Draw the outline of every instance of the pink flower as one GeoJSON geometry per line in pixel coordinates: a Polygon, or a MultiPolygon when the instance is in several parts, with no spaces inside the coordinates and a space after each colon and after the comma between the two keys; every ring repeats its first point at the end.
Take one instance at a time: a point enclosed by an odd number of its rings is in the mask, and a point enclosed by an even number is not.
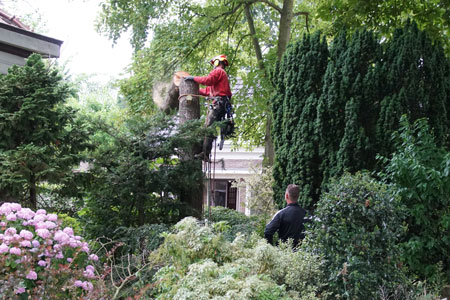
{"type": "Polygon", "coordinates": [[[31,209],[27,208],[23,208],[19,211],[18,211],[16,215],[20,218],[25,220],[29,220],[33,218],[35,215],[35,214],[31,209]]]}
{"type": "Polygon", "coordinates": [[[20,249],[16,247],[13,247],[9,249],[9,251],[11,254],[20,255],[21,255],[21,249],[20,249]]]}
{"type": "Polygon", "coordinates": [[[73,259],[71,258],[67,258],[67,262],[72,263],[73,259]]]}
{"type": "Polygon", "coordinates": [[[69,235],[69,236],[73,236],[74,234],[73,229],[69,227],[67,227],[63,229],[63,232],[69,235]]]}
{"type": "Polygon", "coordinates": [[[82,287],[83,286],[83,282],[79,280],[76,280],[74,283],[75,286],[78,287],[82,287]]]}
{"type": "Polygon", "coordinates": [[[41,260],[39,260],[38,265],[42,267],[45,267],[47,263],[45,261],[41,260]]]}
{"type": "Polygon", "coordinates": [[[23,247],[30,247],[30,248],[32,247],[31,242],[27,240],[24,240],[20,242],[20,245],[23,247]]]}
{"type": "Polygon", "coordinates": [[[16,203],[10,203],[10,208],[11,206],[12,211],[18,211],[22,208],[20,204],[16,203]]]}
{"type": "Polygon", "coordinates": [[[49,229],[53,229],[58,226],[53,222],[49,221],[45,221],[46,228],[49,229]]]}
{"type": "Polygon", "coordinates": [[[96,254],[92,254],[90,255],[89,256],[89,260],[96,261],[98,261],[98,256],[96,254]]]}
{"type": "Polygon", "coordinates": [[[40,209],[36,211],[36,214],[41,215],[46,215],[47,213],[45,209],[40,209]]]}
{"type": "Polygon", "coordinates": [[[46,215],[39,214],[35,214],[34,218],[32,219],[36,222],[42,222],[46,220],[46,215]]]}
{"type": "Polygon", "coordinates": [[[21,294],[25,292],[25,288],[24,287],[20,287],[16,289],[15,294],[21,294]]]}
{"type": "Polygon", "coordinates": [[[5,227],[7,223],[3,221],[1,222],[0,223],[0,227],[5,227]]]}
{"type": "Polygon", "coordinates": [[[6,218],[7,221],[16,221],[17,218],[15,213],[11,213],[7,215],[6,218]]]}
{"type": "Polygon", "coordinates": [[[73,239],[70,239],[69,241],[69,245],[70,247],[75,248],[79,246],[80,246],[81,243],[80,242],[73,239]]]}
{"type": "Polygon", "coordinates": [[[62,252],[58,252],[55,257],[55,258],[60,259],[64,258],[64,256],[62,252]]]}
{"type": "Polygon", "coordinates": [[[56,214],[48,214],[47,217],[48,220],[51,221],[56,222],[58,218],[56,214]]]}
{"type": "Polygon", "coordinates": [[[17,233],[17,230],[13,227],[9,228],[5,230],[5,235],[13,236],[13,235],[17,233]]]}
{"type": "Polygon", "coordinates": [[[33,247],[38,248],[40,245],[39,241],[35,240],[33,240],[32,243],[33,247]]]}
{"type": "Polygon", "coordinates": [[[94,272],[95,268],[91,265],[87,265],[86,268],[86,270],[88,270],[92,272],[94,272]]]}
{"type": "Polygon", "coordinates": [[[80,287],[84,289],[85,290],[91,291],[93,288],[93,287],[92,283],[88,282],[89,281],[84,281],[76,280],[74,283],[74,284],[76,287],[80,287]]]}
{"type": "Polygon", "coordinates": [[[20,233],[20,235],[23,239],[30,240],[33,238],[33,233],[27,230],[21,230],[20,233]]]}
{"type": "Polygon", "coordinates": [[[62,231],[57,231],[54,236],[54,240],[60,242],[58,243],[64,244],[68,242],[69,240],[69,235],[66,233],[62,231]]]}
{"type": "Polygon", "coordinates": [[[10,203],[5,203],[0,206],[0,214],[5,215],[9,214],[12,210],[10,206],[10,203]]]}
{"type": "Polygon", "coordinates": [[[46,239],[50,237],[50,231],[49,233],[48,229],[37,229],[36,232],[37,235],[44,239],[46,239]]]}
{"type": "Polygon", "coordinates": [[[31,270],[26,276],[26,279],[35,280],[37,279],[37,274],[36,272],[31,270]]]}
{"type": "Polygon", "coordinates": [[[81,284],[81,286],[84,290],[91,291],[93,288],[93,284],[87,281],[83,281],[81,284]]]}
{"type": "Polygon", "coordinates": [[[7,253],[9,252],[9,248],[6,244],[2,243],[1,245],[0,243],[0,254],[3,253],[7,253]]]}
{"type": "Polygon", "coordinates": [[[83,287],[84,289],[88,291],[92,291],[93,289],[93,284],[90,282],[86,281],[84,286],[83,287]]]}
{"type": "Polygon", "coordinates": [[[95,275],[93,271],[89,270],[85,270],[83,273],[83,276],[89,279],[95,278],[95,275]]]}
{"type": "Polygon", "coordinates": [[[88,243],[84,242],[82,243],[81,244],[81,251],[88,253],[89,253],[90,250],[89,249],[88,243]]]}
{"type": "MultiPolygon", "coordinates": [[[[47,226],[46,222],[44,221],[37,221],[39,222],[35,223],[35,227],[36,231],[38,229],[48,229],[47,226]]],[[[40,216],[42,215],[37,215],[40,216]]]]}

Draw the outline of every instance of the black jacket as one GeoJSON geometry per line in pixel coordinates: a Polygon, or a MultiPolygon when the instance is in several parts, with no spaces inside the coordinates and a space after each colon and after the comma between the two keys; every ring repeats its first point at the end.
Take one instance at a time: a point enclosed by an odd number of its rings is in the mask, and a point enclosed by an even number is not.
{"type": "Polygon", "coordinates": [[[284,242],[289,238],[293,239],[293,245],[296,246],[300,240],[304,238],[304,229],[305,217],[306,211],[302,208],[296,203],[290,203],[283,209],[277,212],[274,216],[270,223],[266,226],[264,234],[265,234],[265,237],[270,244],[273,244],[273,236],[278,230],[279,239],[284,242]]]}

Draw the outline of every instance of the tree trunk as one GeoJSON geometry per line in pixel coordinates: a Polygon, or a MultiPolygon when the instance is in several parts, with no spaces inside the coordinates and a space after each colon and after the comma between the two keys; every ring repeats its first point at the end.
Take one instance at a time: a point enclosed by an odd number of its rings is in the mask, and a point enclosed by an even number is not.
{"type": "MultiPolygon", "coordinates": [[[[200,117],[200,110],[199,97],[193,95],[198,95],[199,91],[199,86],[197,82],[182,80],[179,84],[179,115],[180,123],[182,124],[190,120],[199,119],[200,117]]],[[[203,202],[203,179],[201,179],[190,191],[183,195],[181,195],[181,200],[189,205],[192,210],[192,214],[194,217],[201,218],[203,202]]],[[[193,158],[196,146],[192,148],[192,153],[188,154],[184,159],[185,160],[193,158]]],[[[202,171],[202,162],[200,159],[196,161],[195,167],[202,171]]]]}
{"type": "Polygon", "coordinates": [[[180,101],[179,106],[179,113],[180,121],[182,124],[189,120],[200,119],[200,110],[199,97],[194,95],[199,95],[199,86],[196,82],[189,80],[180,80],[179,87],[179,97],[180,101]]]}
{"type": "Polygon", "coordinates": [[[283,0],[283,7],[281,13],[279,27],[279,35],[277,49],[277,54],[278,60],[281,60],[282,56],[284,53],[290,40],[292,21],[294,14],[293,10],[294,8],[294,0],[283,0]]]}
{"type": "Polygon", "coordinates": [[[36,210],[37,206],[37,199],[36,182],[35,175],[32,173],[30,176],[30,185],[29,189],[30,195],[30,204],[32,209],[36,210]]]}
{"type": "Polygon", "coordinates": [[[266,119],[265,138],[264,166],[272,166],[274,162],[275,154],[274,147],[271,135],[271,131],[272,117],[269,110],[269,113],[266,119]]]}

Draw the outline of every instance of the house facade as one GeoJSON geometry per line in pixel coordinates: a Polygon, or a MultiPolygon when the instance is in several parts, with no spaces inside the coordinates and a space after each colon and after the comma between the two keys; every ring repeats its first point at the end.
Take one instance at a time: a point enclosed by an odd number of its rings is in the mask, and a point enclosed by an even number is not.
{"type": "Polygon", "coordinates": [[[11,16],[0,8],[0,73],[6,74],[10,66],[15,65],[23,66],[27,58],[33,53],[37,53],[46,58],[58,58],[60,55],[60,49],[63,42],[53,38],[32,32],[30,29],[14,16],[11,16]]]}
{"type": "Polygon", "coordinates": [[[215,206],[221,206],[236,210],[249,215],[250,211],[247,205],[248,190],[245,185],[245,180],[251,176],[255,175],[255,169],[262,167],[264,148],[258,147],[252,150],[238,149],[233,149],[230,141],[226,141],[222,150],[216,149],[214,161],[214,145],[212,152],[211,172],[207,172],[207,179],[204,190],[203,197],[204,208],[207,209],[208,205],[215,206]],[[233,186],[233,182],[243,182],[239,188],[233,186]]]}

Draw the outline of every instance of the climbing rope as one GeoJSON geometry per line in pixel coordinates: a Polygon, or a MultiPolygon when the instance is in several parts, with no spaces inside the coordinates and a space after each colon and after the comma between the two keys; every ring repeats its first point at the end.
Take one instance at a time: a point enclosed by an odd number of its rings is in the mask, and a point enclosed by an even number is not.
{"type": "Polygon", "coordinates": [[[191,94],[181,94],[180,96],[179,94],[178,100],[182,99],[181,98],[181,97],[185,97],[186,95],[186,100],[191,100],[193,99],[188,99],[189,96],[194,97],[205,97],[205,98],[207,97],[203,95],[191,94]]]}

